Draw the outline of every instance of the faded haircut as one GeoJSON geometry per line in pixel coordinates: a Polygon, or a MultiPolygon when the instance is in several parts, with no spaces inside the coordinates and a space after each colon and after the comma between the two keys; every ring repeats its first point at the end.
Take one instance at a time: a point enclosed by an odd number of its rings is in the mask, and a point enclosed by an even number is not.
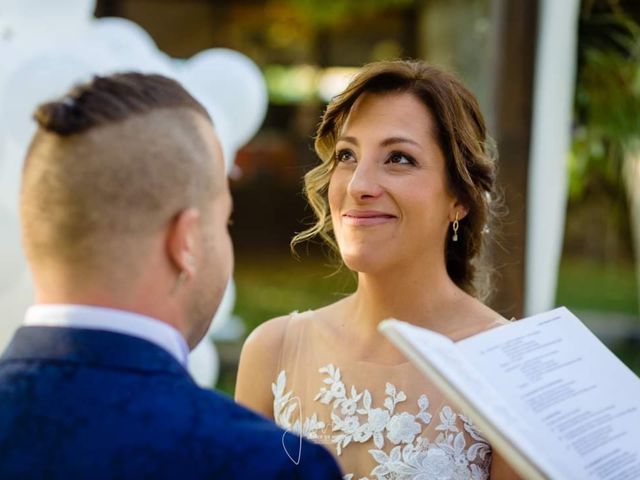
{"type": "Polygon", "coordinates": [[[60,263],[90,272],[104,270],[121,261],[132,265],[136,257],[144,255],[144,242],[169,222],[182,210],[191,206],[202,207],[214,192],[216,183],[210,149],[205,135],[214,132],[203,129],[212,122],[206,111],[177,81],[161,76],[136,73],[123,73],[104,77],[96,76],[88,83],[75,87],[62,98],[39,106],[34,113],[38,128],[28,151],[23,170],[20,206],[25,250],[32,264],[60,263]]]}

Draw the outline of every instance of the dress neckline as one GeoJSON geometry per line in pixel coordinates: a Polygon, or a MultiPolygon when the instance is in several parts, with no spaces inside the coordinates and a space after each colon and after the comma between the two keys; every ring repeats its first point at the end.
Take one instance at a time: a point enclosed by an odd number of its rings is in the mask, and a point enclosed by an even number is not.
{"type": "MultiPolygon", "coordinates": [[[[406,367],[413,363],[410,359],[405,357],[404,361],[397,363],[390,364],[386,363],[382,363],[377,361],[360,359],[350,356],[348,361],[371,368],[380,368],[388,370],[392,370],[406,367]]],[[[512,321],[501,318],[498,318],[488,327],[473,333],[469,335],[463,330],[458,331],[456,336],[445,335],[455,343],[456,342],[491,329],[510,323],[512,321]]],[[[297,310],[290,313],[290,320],[298,319],[301,320],[305,319],[313,321],[310,317],[316,312],[314,309],[308,309],[299,313],[297,310]]],[[[425,328],[418,325],[415,325],[421,328],[425,328]]]]}
{"type": "MultiPolygon", "coordinates": [[[[353,363],[371,368],[379,368],[387,370],[392,370],[405,367],[413,363],[409,359],[405,357],[405,360],[401,362],[392,364],[377,362],[379,361],[361,359],[349,356],[348,360],[353,363]]],[[[315,310],[310,309],[302,312],[294,311],[290,313],[291,319],[304,319],[314,314],[315,310]]]]}

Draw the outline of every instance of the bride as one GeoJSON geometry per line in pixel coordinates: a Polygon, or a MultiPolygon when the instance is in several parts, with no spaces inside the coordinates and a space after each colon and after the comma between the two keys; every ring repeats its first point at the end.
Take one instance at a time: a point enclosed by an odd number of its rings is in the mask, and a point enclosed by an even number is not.
{"type": "Polygon", "coordinates": [[[507,321],[482,303],[480,260],[488,228],[495,172],[484,121],[475,98],[455,77],[433,66],[417,61],[377,62],[364,67],[343,93],[330,102],[318,130],[315,147],[322,163],[305,176],[306,193],[318,223],[295,238],[294,243],[319,235],[338,251],[345,265],[359,276],[356,292],[339,301],[317,310],[291,314],[265,322],[251,334],[243,347],[237,381],[236,400],[274,420],[281,426],[320,443],[333,451],[348,479],[516,478],[512,470],[494,451],[476,427],[376,329],[381,320],[392,317],[434,330],[457,340],[503,324],[507,321]]]}

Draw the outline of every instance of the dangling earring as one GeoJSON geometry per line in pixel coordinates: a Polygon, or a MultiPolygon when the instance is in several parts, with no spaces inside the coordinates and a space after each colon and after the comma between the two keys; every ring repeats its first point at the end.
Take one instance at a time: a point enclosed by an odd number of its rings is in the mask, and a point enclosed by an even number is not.
{"type": "Polygon", "coordinates": [[[457,211],[456,213],[455,219],[452,225],[453,231],[453,235],[452,240],[455,242],[459,241],[458,240],[458,234],[457,234],[459,227],[459,214],[457,211]]]}

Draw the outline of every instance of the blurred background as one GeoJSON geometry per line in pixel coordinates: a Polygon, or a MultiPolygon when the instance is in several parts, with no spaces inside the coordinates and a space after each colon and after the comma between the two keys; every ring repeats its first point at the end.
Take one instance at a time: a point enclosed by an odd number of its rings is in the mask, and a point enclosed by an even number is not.
{"type": "MultiPolygon", "coordinates": [[[[503,225],[500,251],[494,255],[497,270],[495,304],[504,298],[502,311],[515,317],[523,314],[523,245],[526,240],[524,216],[530,121],[522,112],[530,111],[539,2],[523,0],[331,0],[99,0],[96,16],[123,16],[145,27],[161,49],[174,57],[187,57],[208,47],[228,47],[248,55],[260,66],[267,80],[270,107],[259,135],[239,151],[231,183],[235,206],[231,231],[236,250],[237,315],[244,321],[247,334],[264,320],[296,310],[314,309],[354,290],[354,277],[336,264],[319,243],[299,248],[299,260],[291,256],[289,239],[313,220],[302,194],[302,175],[317,162],[312,146],[312,135],[327,101],[340,90],[359,66],[371,61],[401,57],[422,58],[448,67],[458,74],[479,99],[496,138],[501,158],[510,161],[508,167],[501,164],[501,183],[510,211],[503,225]],[[499,128],[509,123],[515,130],[507,145],[501,145],[499,128]]],[[[640,135],[640,1],[582,0],[579,9],[571,154],[567,158],[569,189],[564,236],[555,303],[569,307],[599,335],[636,373],[640,373],[640,326],[630,204],[624,169],[627,145],[640,135]]],[[[217,344],[221,357],[221,375],[217,386],[232,394],[241,339],[217,344]]]]}
{"type": "MultiPolygon", "coordinates": [[[[353,291],[355,278],[335,261],[320,243],[299,246],[297,259],[289,249],[290,238],[314,221],[302,194],[302,175],[318,162],[312,149],[314,129],[328,100],[342,89],[359,66],[375,60],[413,57],[443,65],[458,74],[479,99],[500,152],[499,183],[508,211],[496,235],[490,258],[496,269],[495,292],[490,304],[507,317],[519,317],[536,310],[526,305],[527,273],[545,260],[545,250],[527,256],[527,242],[538,241],[528,232],[527,191],[546,188],[538,179],[531,187],[532,136],[542,130],[533,124],[534,95],[554,95],[554,78],[569,86],[571,125],[568,153],[555,161],[562,192],[559,220],[561,243],[549,285],[554,305],[565,305],[580,317],[628,365],[640,375],[640,333],[635,232],[640,233],[640,145],[640,2],[636,0],[577,0],[575,22],[565,25],[571,59],[567,68],[547,68],[542,82],[536,60],[541,48],[543,0],[97,0],[96,17],[123,17],[138,23],[153,37],[159,49],[176,58],[187,58],[204,49],[224,47],[242,52],[258,64],[268,84],[269,104],[266,119],[257,135],[238,152],[230,183],[235,204],[231,231],[236,251],[236,302],[234,312],[245,325],[244,334],[215,341],[221,359],[218,387],[232,395],[240,349],[245,336],[262,321],[294,311],[317,308],[353,291]]],[[[545,48],[565,49],[563,39],[545,48]]]]}

